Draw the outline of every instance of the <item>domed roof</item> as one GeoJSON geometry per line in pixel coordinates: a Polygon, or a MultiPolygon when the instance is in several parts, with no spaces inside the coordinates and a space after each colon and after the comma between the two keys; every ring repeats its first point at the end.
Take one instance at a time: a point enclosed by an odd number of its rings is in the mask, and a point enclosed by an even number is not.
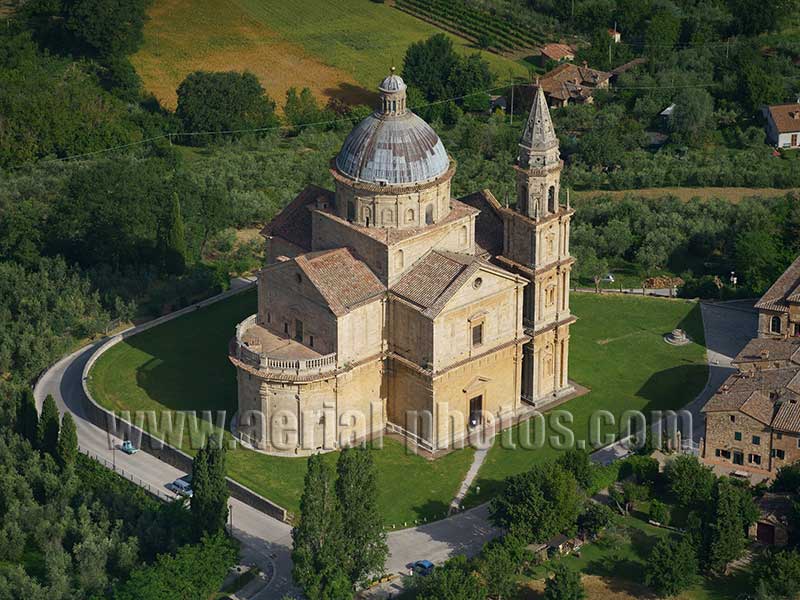
{"type": "Polygon", "coordinates": [[[389,117],[375,113],[365,119],[355,127],[346,139],[336,159],[336,165],[341,172],[354,179],[379,184],[413,184],[431,180],[445,173],[449,167],[449,158],[443,144],[433,129],[421,118],[409,111],[402,115],[389,117]]]}
{"type": "Polygon", "coordinates": [[[395,92],[403,90],[407,87],[402,78],[394,73],[394,69],[393,67],[391,74],[386,77],[379,86],[379,90],[386,92],[395,92]]]}
{"type": "Polygon", "coordinates": [[[336,166],[341,173],[359,181],[380,184],[396,185],[423,183],[441,176],[448,170],[450,163],[446,150],[435,131],[422,119],[406,109],[406,84],[393,70],[379,85],[382,99],[381,108],[358,124],[347,137],[336,159],[336,166]]]}

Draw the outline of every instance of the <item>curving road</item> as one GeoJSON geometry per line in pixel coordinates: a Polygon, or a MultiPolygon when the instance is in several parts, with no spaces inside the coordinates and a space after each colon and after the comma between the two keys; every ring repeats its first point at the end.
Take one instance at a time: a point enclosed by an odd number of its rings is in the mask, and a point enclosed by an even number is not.
{"type": "MultiPolygon", "coordinates": [[[[162,495],[170,496],[164,485],[185,474],[143,451],[130,457],[113,449],[120,440],[112,440],[106,431],[86,420],[84,407],[88,400],[83,391],[82,374],[87,361],[104,340],[84,347],[56,363],[38,381],[34,393],[39,406],[47,394],[53,394],[60,411],[70,411],[75,418],[81,449],[116,469],[138,484],[162,495]]],[[[410,563],[423,558],[439,563],[455,554],[475,555],[485,542],[500,533],[488,523],[488,506],[484,505],[445,519],[418,527],[390,533],[388,539],[390,554],[386,567],[387,573],[405,573],[410,563]]],[[[257,582],[247,586],[242,598],[257,600],[300,594],[291,580],[291,527],[232,498],[231,509],[234,536],[242,541],[242,561],[255,563],[263,572],[271,575],[268,582],[257,582]]],[[[730,361],[755,332],[755,319],[753,309],[732,304],[703,305],[702,309],[710,370],[706,389],[687,407],[699,416],[699,409],[730,371],[730,361]]],[[[592,457],[600,463],[614,460],[624,453],[616,444],[595,453],[592,457]]]]}
{"type": "MultiPolygon", "coordinates": [[[[61,412],[69,411],[75,419],[81,450],[120,472],[139,485],[163,496],[174,497],[165,489],[166,484],[186,474],[142,451],[130,456],[113,449],[121,440],[111,439],[108,433],[87,420],[84,406],[89,402],[83,391],[82,376],[85,365],[96,350],[106,340],[100,340],[84,347],[59,361],[44,373],[35,387],[34,393],[39,407],[48,393],[53,396],[61,412]]],[[[262,572],[272,574],[270,581],[248,585],[240,597],[252,600],[266,600],[290,595],[301,596],[291,578],[291,526],[268,516],[235,499],[230,499],[234,535],[242,544],[242,562],[256,564],[262,572]]],[[[386,567],[388,573],[406,573],[408,565],[423,557],[439,563],[458,553],[473,555],[479,551],[484,543],[500,533],[487,523],[488,508],[482,506],[433,523],[387,534],[390,554],[386,567]]]]}

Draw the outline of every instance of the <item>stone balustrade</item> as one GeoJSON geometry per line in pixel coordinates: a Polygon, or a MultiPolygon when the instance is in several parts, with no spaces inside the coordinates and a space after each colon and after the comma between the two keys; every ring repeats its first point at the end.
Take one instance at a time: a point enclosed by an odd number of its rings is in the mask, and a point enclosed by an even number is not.
{"type": "Polygon", "coordinates": [[[268,373],[284,377],[294,377],[320,375],[337,371],[337,352],[313,358],[304,358],[296,359],[283,357],[281,358],[271,357],[267,354],[254,351],[243,342],[243,334],[256,325],[256,315],[252,315],[236,326],[235,354],[238,359],[245,363],[268,373]]]}

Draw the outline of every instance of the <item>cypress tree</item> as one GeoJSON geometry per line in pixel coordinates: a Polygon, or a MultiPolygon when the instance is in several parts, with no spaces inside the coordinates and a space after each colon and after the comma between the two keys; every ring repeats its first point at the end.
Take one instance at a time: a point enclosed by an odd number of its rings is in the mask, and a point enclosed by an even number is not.
{"type": "Polygon", "coordinates": [[[37,437],[38,441],[38,447],[52,456],[56,456],[59,434],[59,414],[53,396],[48,394],[44,401],[41,414],[38,425],[37,437]]]}
{"type": "Polygon", "coordinates": [[[75,464],[78,452],[78,441],[75,423],[70,413],[65,412],[62,418],[61,426],[58,438],[57,447],[56,458],[62,469],[71,467],[75,464]]]}
{"type": "Polygon", "coordinates": [[[303,493],[301,498],[299,522],[292,531],[293,545],[292,559],[293,563],[293,576],[310,600],[349,600],[353,597],[352,586],[341,563],[344,548],[341,510],[335,489],[333,469],[325,463],[321,455],[317,454],[309,458],[303,493]]]}
{"type": "Polygon", "coordinates": [[[229,496],[226,480],[226,456],[225,449],[221,441],[216,436],[210,436],[205,446],[199,450],[193,461],[191,510],[199,536],[206,534],[213,535],[223,531],[228,517],[228,500],[229,496]]]}
{"type": "Polygon", "coordinates": [[[166,271],[171,274],[180,275],[185,271],[187,250],[186,246],[184,226],[181,210],[180,201],[177,193],[173,193],[171,208],[167,224],[164,243],[164,258],[166,271]]]}
{"type": "Polygon", "coordinates": [[[25,389],[17,406],[18,412],[16,421],[17,427],[17,432],[31,443],[35,447],[38,441],[38,414],[33,393],[30,389],[25,389]]]}
{"type": "Polygon", "coordinates": [[[719,479],[717,485],[713,506],[714,514],[710,526],[710,541],[708,555],[708,568],[713,572],[722,572],[728,563],[740,557],[746,548],[745,526],[741,512],[742,504],[737,490],[728,479],[719,479]]]}
{"type": "Polygon", "coordinates": [[[382,574],[388,552],[382,519],[377,504],[377,473],[371,451],[365,447],[343,449],[337,463],[336,493],[342,510],[344,552],[342,558],[345,563],[351,584],[368,582],[371,577],[382,574]]]}

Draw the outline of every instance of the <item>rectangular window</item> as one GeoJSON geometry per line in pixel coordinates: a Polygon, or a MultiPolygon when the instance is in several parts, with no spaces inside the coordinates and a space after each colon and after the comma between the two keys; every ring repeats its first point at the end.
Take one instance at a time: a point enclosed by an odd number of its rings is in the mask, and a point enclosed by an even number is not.
{"type": "Polygon", "coordinates": [[[752,457],[752,463],[758,465],[762,464],[761,463],[761,456],[757,454],[753,454],[752,457]]]}
{"type": "Polygon", "coordinates": [[[267,323],[271,323],[271,313],[267,312],[267,323]]]}
{"type": "Polygon", "coordinates": [[[782,438],[782,434],[781,432],[777,432],[776,434],[776,438],[777,440],[781,440],[782,438]]]}
{"type": "Polygon", "coordinates": [[[715,451],[715,455],[716,457],[720,457],[721,455],[721,451],[720,449],[716,449],[715,451]]]}
{"type": "Polygon", "coordinates": [[[776,452],[776,457],[779,459],[783,460],[785,457],[785,453],[783,449],[777,449],[776,452]]]}
{"type": "Polygon", "coordinates": [[[309,337],[309,346],[313,348],[314,346],[314,337],[315,336],[311,335],[309,337]]]}
{"type": "Polygon", "coordinates": [[[730,415],[730,421],[733,423],[735,423],[736,418],[735,415],[730,415]]]}
{"type": "Polygon", "coordinates": [[[756,445],[760,445],[760,436],[754,436],[756,435],[752,436],[752,444],[756,445]]]}
{"type": "Polygon", "coordinates": [[[295,340],[302,343],[304,338],[303,337],[303,323],[300,319],[295,319],[295,340]]]}
{"type": "Polygon", "coordinates": [[[742,433],[740,432],[735,432],[734,435],[734,439],[737,441],[741,441],[742,439],[742,433]]]}
{"type": "Polygon", "coordinates": [[[472,329],[472,342],[473,346],[480,346],[483,342],[483,323],[479,323],[481,324],[475,325],[472,329]]]}
{"type": "Polygon", "coordinates": [[[728,459],[729,459],[731,455],[729,450],[722,450],[721,453],[722,457],[728,459]]]}
{"type": "Polygon", "coordinates": [[[288,335],[289,333],[289,326],[288,322],[285,322],[284,325],[284,333],[288,335]]]}

